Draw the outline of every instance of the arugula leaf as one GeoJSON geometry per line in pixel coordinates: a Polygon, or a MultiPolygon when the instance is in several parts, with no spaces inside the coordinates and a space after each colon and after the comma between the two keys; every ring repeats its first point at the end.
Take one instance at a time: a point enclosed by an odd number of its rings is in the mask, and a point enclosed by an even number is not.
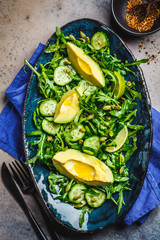
{"type": "Polygon", "coordinates": [[[84,222],[85,215],[88,209],[88,205],[87,207],[86,205],[82,207],[82,211],[79,218],[79,227],[81,228],[84,222]]]}
{"type": "Polygon", "coordinates": [[[48,47],[45,51],[47,53],[51,53],[55,52],[59,50],[59,47],[58,42],[48,47]]]}
{"type": "Polygon", "coordinates": [[[126,203],[124,203],[123,195],[123,191],[121,190],[119,193],[119,197],[117,203],[118,201],[118,214],[119,214],[122,208],[122,205],[126,203]]]}
{"type": "MultiPolygon", "coordinates": [[[[57,27],[56,32],[57,39],[55,43],[47,47],[44,53],[51,54],[51,60],[44,65],[40,64],[40,72],[34,69],[26,59],[25,64],[36,74],[37,78],[39,91],[44,98],[51,98],[60,101],[64,93],[77,86],[84,79],[78,74],[69,73],[73,81],[62,87],[57,85],[54,81],[54,71],[59,65],[62,59],[68,57],[66,45],[67,41],[72,41],[75,45],[79,47],[89,56],[98,63],[102,70],[105,77],[105,88],[97,88],[88,96],[84,94],[80,95],[77,90],[75,90],[79,96],[79,102],[80,110],[73,121],[67,124],[62,124],[58,134],[48,140],[49,135],[43,132],[42,123],[44,116],[41,116],[38,103],[33,115],[33,122],[37,130],[26,135],[37,139],[30,142],[30,147],[36,152],[35,156],[26,162],[34,165],[38,162],[47,166],[52,170],[48,177],[49,187],[51,191],[57,195],[56,199],[59,199],[64,202],[69,202],[67,188],[75,182],[58,173],[53,166],[52,159],[55,153],[59,151],[64,151],[69,148],[76,149],[82,152],[84,146],[78,142],[72,142],[70,131],[78,124],[82,123],[86,131],[84,139],[93,134],[100,138],[105,136],[106,140],[101,142],[100,148],[96,157],[105,163],[112,171],[114,178],[114,183],[104,187],[94,187],[106,193],[108,199],[112,200],[118,207],[118,214],[124,205],[123,190],[131,190],[129,187],[129,172],[125,164],[130,158],[137,148],[136,142],[137,138],[136,133],[144,129],[142,125],[131,124],[136,115],[136,105],[135,98],[141,99],[141,94],[137,92],[133,81],[130,87],[126,85],[124,97],[117,100],[114,97],[114,87],[116,80],[114,75],[114,71],[120,71],[121,75],[125,75],[129,72],[135,74],[129,67],[135,65],[147,62],[148,59],[136,60],[131,63],[126,62],[124,63],[118,59],[116,55],[111,55],[109,50],[106,47],[101,50],[95,50],[90,43],[90,39],[86,36],[77,40],[72,36],[65,36],[61,29],[57,27]],[[115,144],[114,139],[115,137],[125,124],[128,129],[128,137],[121,149],[114,153],[106,153],[105,150],[106,145],[112,143],[113,147],[115,144]],[[106,105],[110,105],[113,110],[107,111],[102,108],[106,105]],[[112,131],[114,134],[113,138],[108,134],[112,131]],[[93,119],[88,119],[89,114],[93,116],[93,119]],[[115,106],[120,106],[119,110],[114,109],[115,106]],[[124,156],[124,161],[121,160],[122,156],[124,156]]],[[[84,202],[79,220],[79,226],[82,227],[85,217],[86,212],[90,213],[93,209],[89,207],[85,201],[84,202]]],[[[87,191],[91,194],[96,195],[97,193],[92,188],[87,186],[87,191]]]]}
{"type": "Polygon", "coordinates": [[[139,65],[143,63],[147,63],[149,60],[150,59],[145,59],[137,60],[135,59],[132,63],[128,63],[127,61],[123,64],[121,65],[125,67],[136,65],[139,65]]]}
{"type": "Polygon", "coordinates": [[[142,98],[141,93],[139,93],[131,88],[127,86],[126,87],[126,88],[133,98],[133,100],[137,97],[139,99],[141,99],[142,98]]]}
{"type": "Polygon", "coordinates": [[[125,162],[129,160],[132,155],[137,149],[136,140],[137,142],[137,137],[134,137],[133,140],[133,147],[128,150],[125,155],[125,162]]]}
{"type": "Polygon", "coordinates": [[[92,196],[99,196],[99,192],[98,194],[96,191],[95,192],[93,188],[89,188],[89,189],[85,191],[90,194],[92,196]]]}
{"type": "Polygon", "coordinates": [[[56,33],[57,37],[60,37],[62,32],[61,31],[59,27],[56,27],[56,33]]]}
{"type": "Polygon", "coordinates": [[[126,114],[127,112],[131,110],[137,105],[136,103],[131,101],[131,100],[128,99],[126,100],[122,103],[121,110],[112,110],[108,112],[113,116],[120,118],[123,118],[126,114]]]}
{"type": "Polygon", "coordinates": [[[115,103],[113,104],[118,105],[118,102],[114,99],[106,94],[101,91],[103,90],[100,90],[97,95],[96,97],[98,101],[103,102],[104,104],[104,102],[108,104],[110,104],[115,103]]]}

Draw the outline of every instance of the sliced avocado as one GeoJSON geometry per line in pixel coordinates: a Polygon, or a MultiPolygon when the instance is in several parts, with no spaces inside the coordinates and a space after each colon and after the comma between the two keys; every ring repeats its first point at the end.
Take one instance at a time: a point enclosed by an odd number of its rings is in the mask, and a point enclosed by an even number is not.
{"type": "Polygon", "coordinates": [[[72,65],[77,72],[87,81],[96,86],[103,87],[105,86],[105,79],[102,71],[98,64],[90,57],[86,55],[82,49],[69,42],[67,44],[67,50],[69,59],[72,64],[72,65]]]}
{"type": "Polygon", "coordinates": [[[110,169],[101,161],[95,157],[81,152],[77,150],[71,149],[67,149],[69,150],[59,152],[54,155],[53,158],[53,163],[57,170],[62,174],[68,177],[68,178],[77,180],[84,183],[88,185],[97,186],[104,186],[108,184],[113,182],[113,175],[110,169]]]}
{"type": "MultiPolygon", "coordinates": [[[[75,90],[75,88],[71,90],[70,90],[66,93],[65,93],[60,101],[57,105],[54,118],[54,122],[57,123],[68,123],[72,121],[75,117],[76,115],[79,111],[80,110],[78,98],[79,98],[78,94],[75,90]]],[[[76,88],[79,93],[81,92],[81,88],[80,86],[76,87],[76,88]]]]}

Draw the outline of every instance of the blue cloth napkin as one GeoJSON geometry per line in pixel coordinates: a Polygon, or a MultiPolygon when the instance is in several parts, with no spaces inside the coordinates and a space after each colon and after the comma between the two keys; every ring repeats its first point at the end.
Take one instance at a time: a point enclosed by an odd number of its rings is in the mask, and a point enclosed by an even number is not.
{"type": "MultiPolygon", "coordinates": [[[[31,73],[31,71],[27,66],[24,73],[23,67],[17,75],[12,83],[6,91],[6,95],[8,96],[9,100],[2,112],[0,116],[0,148],[12,155],[14,157],[22,161],[25,161],[24,150],[23,152],[22,129],[22,115],[25,96],[26,90],[31,73]]],[[[160,140],[160,113],[153,108],[152,107],[153,127],[153,142],[150,160],[146,177],[140,194],[138,198],[124,219],[124,223],[128,226],[137,221],[143,223],[147,218],[152,209],[156,208],[160,203],[160,140]]],[[[44,48],[44,45],[40,43],[38,47],[33,55],[29,61],[31,65],[34,65],[40,54],[44,48]]]]}

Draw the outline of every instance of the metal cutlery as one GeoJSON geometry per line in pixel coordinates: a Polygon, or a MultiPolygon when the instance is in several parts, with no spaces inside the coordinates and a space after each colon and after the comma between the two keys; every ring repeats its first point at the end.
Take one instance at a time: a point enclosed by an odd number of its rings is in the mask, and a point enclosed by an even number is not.
{"type": "Polygon", "coordinates": [[[43,216],[47,222],[46,224],[49,232],[54,240],[60,240],[60,237],[54,228],[54,226],[55,225],[51,224],[50,220],[46,214],[43,208],[40,204],[41,204],[37,196],[35,187],[30,175],[30,173],[26,165],[19,161],[16,161],[16,160],[8,164],[12,172],[14,178],[20,188],[24,195],[25,194],[31,194],[34,198],[36,202],[39,206],[43,216]]]}
{"type": "Polygon", "coordinates": [[[1,171],[2,179],[3,182],[6,187],[11,194],[20,206],[28,218],[28,219],[33,227],[39,239],[43,240],[47,240],[47,239],[45,235],[34,217],[32,213],[28,207],[21,194],[13,179],[9,170],[5,162],[2,165],[1,171]]]}

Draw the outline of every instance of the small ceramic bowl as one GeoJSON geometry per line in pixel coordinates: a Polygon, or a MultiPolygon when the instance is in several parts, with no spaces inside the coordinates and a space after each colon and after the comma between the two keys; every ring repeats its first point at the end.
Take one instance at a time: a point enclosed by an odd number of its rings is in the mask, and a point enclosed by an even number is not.
{"type": "Polygon", "coordinates": [[[115,21],[118,25],[122,29],[129,34],[139,37],[147,35],[154,33],[159,30],[160,30],[160,17],[156,20],[152,28],[149,30],[145,32],[140,32],[137,30],[130,28],[127,24],[126,19],[125,21],[126,13],[126,9],[128,0],[122,0],[124,1],[116,0],[112,0],[111,5],[112,14],[115,21]]]}

